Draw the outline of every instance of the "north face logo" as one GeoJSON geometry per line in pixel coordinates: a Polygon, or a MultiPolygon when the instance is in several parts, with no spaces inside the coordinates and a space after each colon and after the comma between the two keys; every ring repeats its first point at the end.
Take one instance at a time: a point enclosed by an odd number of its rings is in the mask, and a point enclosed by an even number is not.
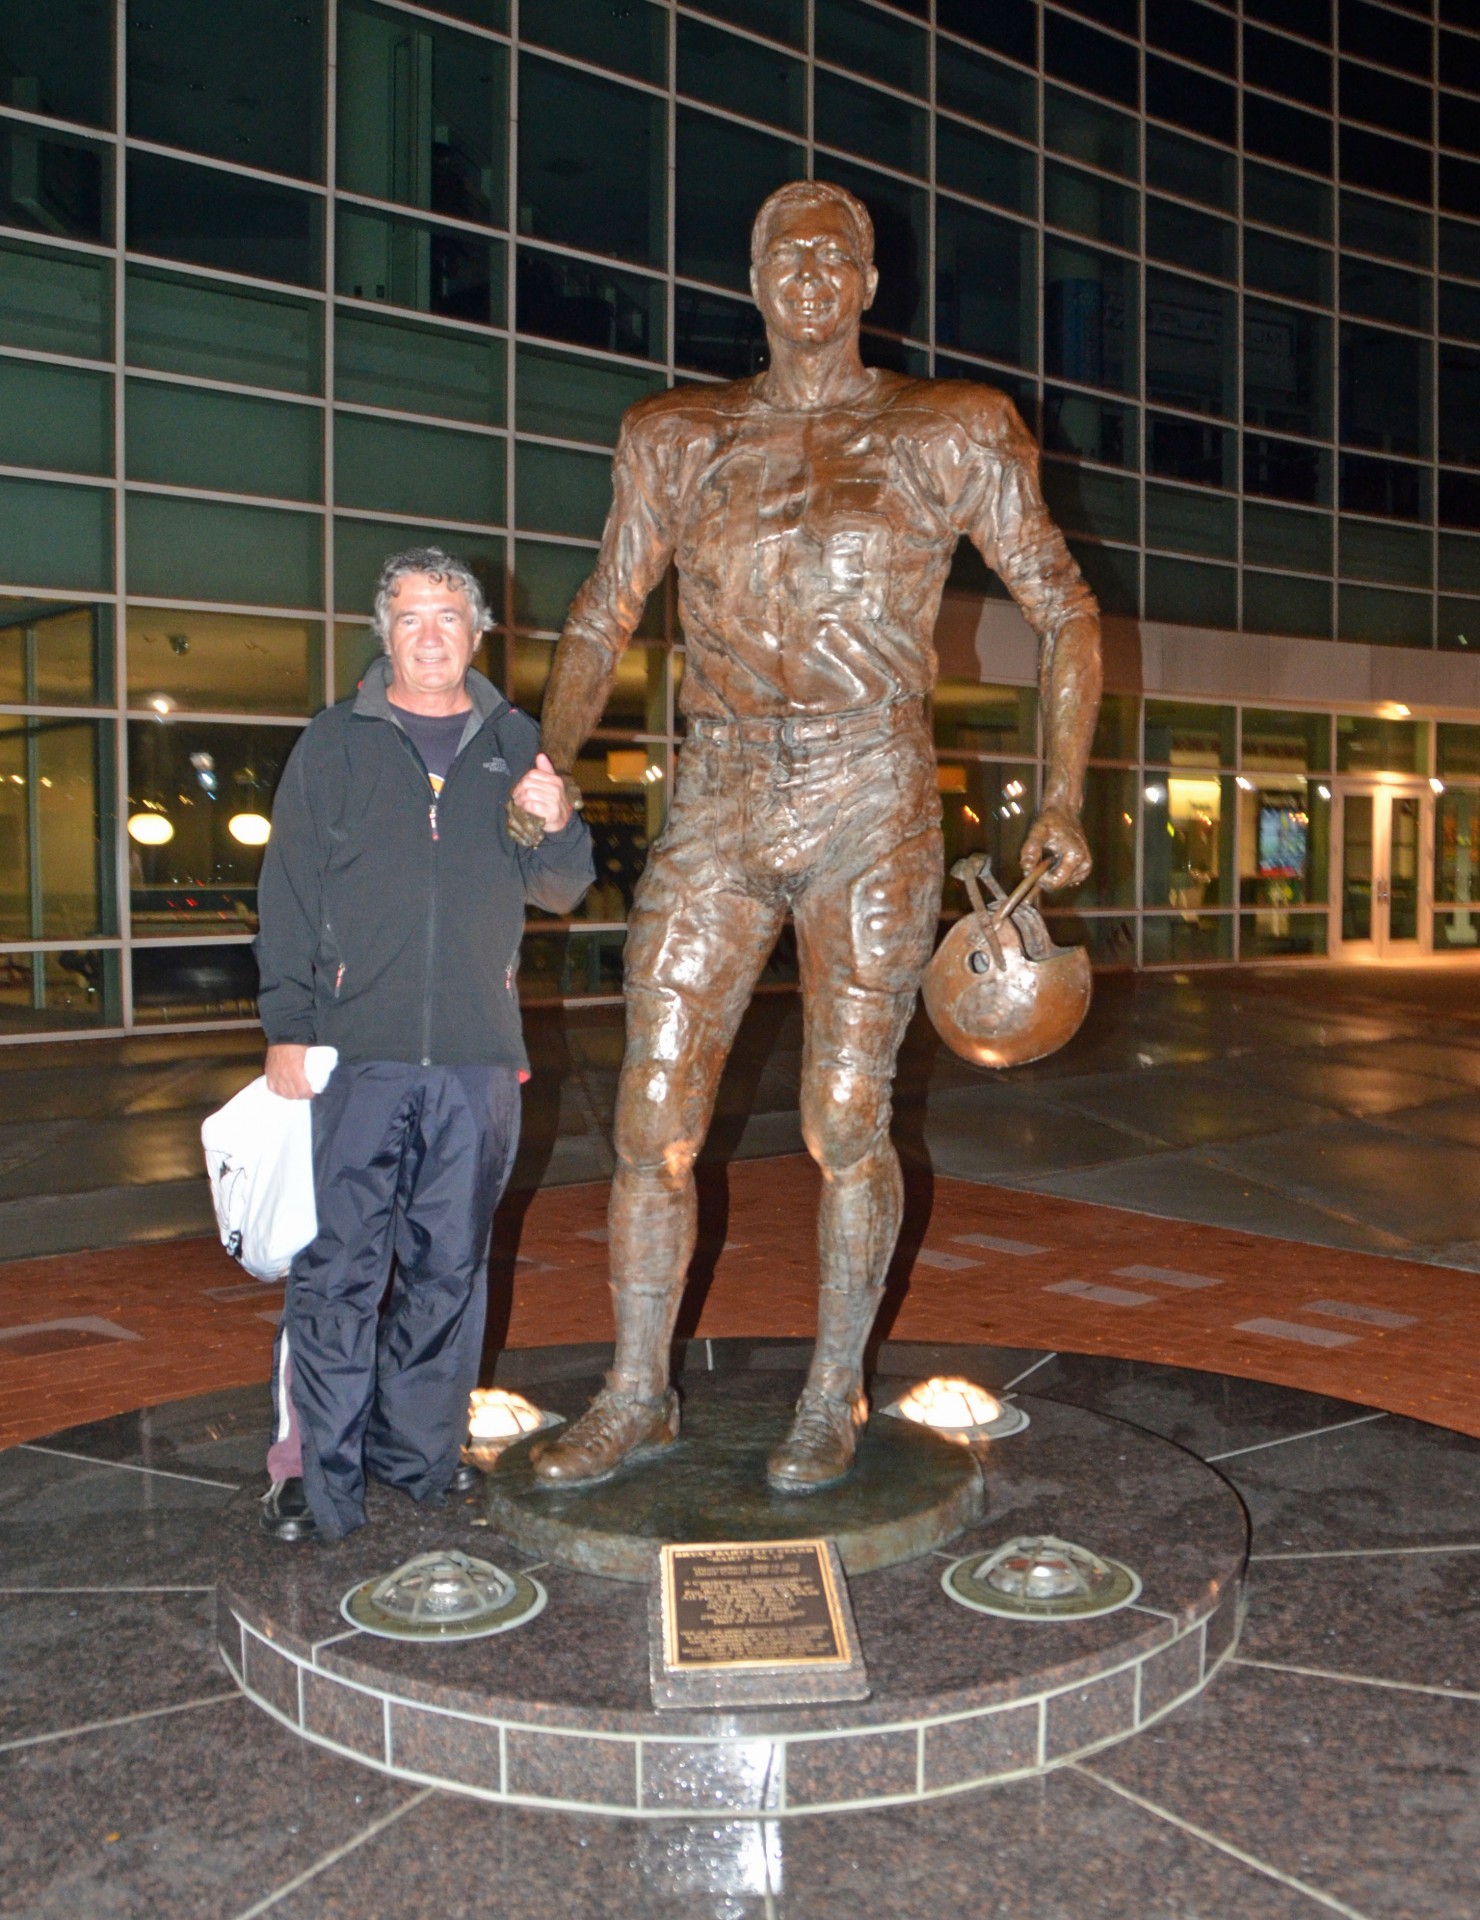
{"type": "Polygon", "coordinates": [[[484,770],[496,773],[507,773],[509,769],[508,764],[504,758],[495,755],[487,761],[482,763],[484,770]]]}

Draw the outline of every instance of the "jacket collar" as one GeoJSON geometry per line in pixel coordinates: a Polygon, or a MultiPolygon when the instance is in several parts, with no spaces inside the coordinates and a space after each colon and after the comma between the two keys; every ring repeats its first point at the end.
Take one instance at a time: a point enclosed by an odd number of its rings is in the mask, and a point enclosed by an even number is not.
{"type": "MultiPolygon", "coordinates": [[[[362,679],[352,710],[354,716],[385,720],[398,727],[402,724],[396,708],[389,698],[391,667],[389,659],[383,654],[372,661],[362,679]]],[[[459,753],[487,721],[505,709],[508,703],[488,679],[475,669],[470,669],[465,682],[473,705],[458,746],[459,753]]]]}

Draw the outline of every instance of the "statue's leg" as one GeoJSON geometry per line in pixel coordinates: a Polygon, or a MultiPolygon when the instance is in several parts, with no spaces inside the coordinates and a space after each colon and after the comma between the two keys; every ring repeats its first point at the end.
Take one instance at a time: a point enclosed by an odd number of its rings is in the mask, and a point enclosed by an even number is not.
{"type": "Polygon", "coordinates": [[[796,918],[805,1007],[801,1116],[804,1139],[823,1176],[818,1231],[820,1281],[817,1344],[793,1428],[767,1464],[775,1488],[804,1494],[843,1478],[852,1463],[857,1430],[867,1419],[862,1363],[901,1223],[903,1200],[902,1172],[889,1134],[894,1066],[932,943],[939,911],[942,858],[939,829],[914,817],[885,848],[872,832],[862,860],[832,859],[797,903],[796,918]]]}
{"type": "Polygon", "coordinates": [[[616,1165],[609,1212],[609,1244],[616,1339],[613,1366],[602,1394],[568,1433],[535,1451],[535,1473],[548,1484],[581,1485],[605,1479],[628,1461],[669,1445],[678,1432],[677,1402],[668,1385],[673,1328],[695,1242],[697,1210],[693,1163],[708,1130],[718,1084],[739,1022],[784,919],[784,906],[754,897],[737,886],[715,859],[706,808],[681,806],[677,796],[670,826],[644,873],[630,917],[625,959],[626,1049],[618,1091],[615,1130],[616,1165]]]}

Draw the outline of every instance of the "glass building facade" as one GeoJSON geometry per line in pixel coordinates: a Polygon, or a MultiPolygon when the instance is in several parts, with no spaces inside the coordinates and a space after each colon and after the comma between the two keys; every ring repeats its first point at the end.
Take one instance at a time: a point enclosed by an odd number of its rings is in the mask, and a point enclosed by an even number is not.
{"type": "MultiPolygon", "coordinates": [[[[764,365],[764,338],[746,295],[749,219],[770,188],[809,173],[848,185],[874,213],[882,279],[864,357],[904,370],[988,380],[1010,391],[1043,443],[1047,494],[1108,617],[1110,676],[1086,810],[1098,869],[1059,921],[1107,966],[1468,952],[1480,934],[1480,343],[1480,0],[693,0],[231,0],[7,0],[0,12],[0,1037],[251,1018],[256,877],[275,780],[305,718],[353,688],[374,645],[365,620],[377,565],[396,546],[437,539],[476,564],[499,616],[485,666],[518,703],[536,710],[565,607],[593,558],[621,410],[672,381],[736,378],[764,365]]],[[[536,924],[526,945],[526,993],[583,998],[616,991],[627,901],[662,814],[681,724],[682,641],[669,590],[655,595],[579,773],[599,850],[599,882],[575,921],[536,924]]],[[[943,610],[937,726],[949,847],[1014,858],[1041,775],[1031,664],[997,584],[964,552],[943,610]]]]}

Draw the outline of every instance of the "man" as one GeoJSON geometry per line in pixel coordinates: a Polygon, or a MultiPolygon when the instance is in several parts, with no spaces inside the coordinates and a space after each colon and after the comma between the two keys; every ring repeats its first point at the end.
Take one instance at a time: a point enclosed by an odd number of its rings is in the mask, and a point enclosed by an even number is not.
{"type": "Polygon", "coordinates": [[[303,1057],[312,1042],[336,1046],[340,1063],[312,1109],[318,1236],[293,1262],[274,1358],[276,1426],[261,1524],[279,1538],[340,1537],[363,1523],[365,1470],[419,1499],[439,1499],[454,1479],[481,1357],[490,1226],[518,1145],[520,1080],[528,1077],[515,983],[526,900],[560,914],[574,908],[594,875],[588,830],[573,810],[571,789],[537,748],[536,727],[470,665],[489,618],[478,581],[462,562],[433,547],[393,556],[381,572],[373,617],[385,654],[369,668],[356,696],[318,715],[293,750],[280,783],[259,891],[261,931],[256,944],[268,1086],[288,1098],[311,1098],[303,1057]],[[536,850],[510,840],[507,819],[511,799],[544,833],[536,850]],[[397,1269],[388,1305],[379,1311],[394,1257],[397,1269]]]}
{"type": "Polygon", "coordinates": [[[767,1465],[773,1488],[803,1494],[844,1477],[866,1412],[862,1359],[902,1217],[902,1180],[889,1132],[894,1061],[934,939],[941,885],[940,805],[925,705],[936,667],[931,635],[952,553],[964,533],[1002,577],[1039,636],[1047,769],[1042,808],[1024,844],[1024,866],[1054,857],[1050,886],[1073,884],[1090,871],[1078,813],[1100,686],[1098,612],[1042,502],[1035,446],[1008,399],[987,386],[913,379],[862,365],[858,327],[877,285],[868,211],[839,187],[794,182],[766,200],[753,227],[751,286],[767,328],[770,367],[748,381],[656,395],[628,411],[616,456],[614,502],[595,571],[572,606],[545,699],[541,740],[555,768],[566,770],[603,709],[620,654],[670,560],[677,564],[686,650],[683,702],[688,722],[669,819],[636,892],[626,948],[627,1047],[619,1090],[609,1238],[617,1340],[607,1387],[565,1436],[538,1449],[536,1472],[551,1487],[589,1484],[674,1441],[679,1423],[667,1353],[697,1221],[692,1164],[707,1129],[720,1072],[753,986],[788,912],[795,923],[806,1021],[800,1111],[806,1145],[821,1169],[819,1338],[793,1426],[767,1465]]]}

